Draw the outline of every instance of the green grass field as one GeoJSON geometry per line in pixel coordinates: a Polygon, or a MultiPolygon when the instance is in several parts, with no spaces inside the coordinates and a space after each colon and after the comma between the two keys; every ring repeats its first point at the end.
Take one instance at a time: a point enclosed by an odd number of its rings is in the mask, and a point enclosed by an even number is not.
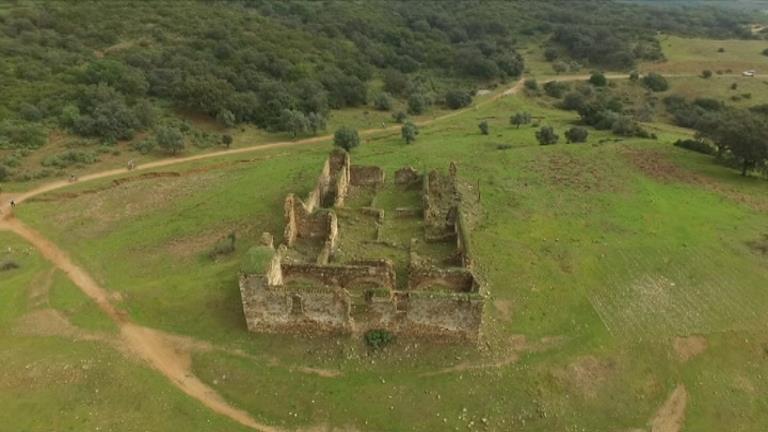
{"type": "Polygon", "coordinates": [[[755,70],[759,73],[768,73],[768,56],[762,55],[762,51],[767,47],[766,41],[754,40],[715,40],[696,38],[685,38],[674,36],[665,35],[660,37],[661,47],[668,61],[660,63],[650,63],[641,65],[639,70],[643,72],[652,71],[663,73],[696,73],[709,68],[712,72],[729,70],[738,74],[746,70],[755,70]],[[719,53],[720,48],[725,50],[719,53]]]}
{"type": "MultiPolygon", "coordinates": [[[[576,114],[552,110],[541,101],[512,96],[424,128],[415,144],[405,145],[396,134],[370,138],[352,154],[354,163],[380,165],[389,171],[408,164],[426,171],[457,160],[461,176],[480,186],[481,208],[472,239],[480,274],[489,282],[490,294],[481,349],[402,340],[382,353],[371,353],[356,339],[257,335],[246,332],[236,280],[240,257],[267,230],[279,236],[282,229],[282,200],[289,191],[304,194],[312,188],[330,144],[319,144],[202,161],[163,169],[174,176],[147,178],[114,186],[107,180],[78,185],[66,191],[52,193],[18,207],[18,216],[66,250],[115,296],[115,304],[142,325],[209,342],[222,349],[194,354],[193,371],[232,403],[249,411],[259,421],[291,428],[326,427],[368,430],[479,430],[574,431],[647,429],[657,410],[678,384],[684,384],[689,394],[685,430],[765,430],[768,425],[768,374],[768,335],[768,258],[750,245],[767,235],[768,184],[763,180],[746,179],[700,155],[670,146],[684,131],[658,124],[659,140],[620,139],[591,129],[588,144],[541,147],[535,141],[533,127],[510,127],[508,117],[517,110],[529,110],[542,125],[553,125],[561,135],[576,119],[576,114]],[[233,231],[238,234],[237,253],[214,261],[206,256],[215,241],[233,231]],[[705,342],[693,355],[673,344],[677,337],[702,336],[705,342]],[[488,120],[492,133],[480,136],[478,122],[488,120]]],[[[110,331],[81,301],[71,298],[54,302],[85,329],[110,331]]],[[[64,297],[74,294],[63,286],[64,297]]]]}

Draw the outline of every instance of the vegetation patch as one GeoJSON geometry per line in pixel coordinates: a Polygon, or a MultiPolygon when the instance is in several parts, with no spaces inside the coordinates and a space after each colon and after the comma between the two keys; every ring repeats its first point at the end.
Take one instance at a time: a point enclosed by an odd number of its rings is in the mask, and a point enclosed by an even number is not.
{"type": "Polygon", "coordinates": [[[381,349],[388,345],[394,341],[394,335],[390,332],[386,330],[380,329],[374,329],[367,331],[364,335],[364,339],[367,345],[371,348],[375,350],[381,349]]]}

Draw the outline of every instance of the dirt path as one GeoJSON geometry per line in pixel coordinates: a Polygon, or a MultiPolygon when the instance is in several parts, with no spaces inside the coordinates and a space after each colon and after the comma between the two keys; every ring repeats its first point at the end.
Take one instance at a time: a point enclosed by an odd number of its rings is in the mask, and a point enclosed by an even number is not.
{"type": "Polygon", "coordinates": [[[683,384],[679,384],[660,408],[651,422],[651,432],[679,432],[682,428],[684,420],[688,396],[687,390],[683,384]]]}
{"type": "Polygon", "coordinates": [[[277,431],[277,429],[259,423],[244,411],[230,405],[217,393],[192,374],[189,357],[175,348],[175,344],[171,343],[161,333],[137,325],[131,322],[127,315],[116,309],[109,301],[109,294],[84,270],[72,262],[65,252],[41,235],[13,218],[7,218],[0,224],[0,228],[5,228],[19,235],[39,250],[42,255],[60,269],[119,326],[121,337],[130,351],[141,358],[172,381],[177,387],[190,396],[196,399],[212,410],[250,428],[270,432],[277,431]]]}

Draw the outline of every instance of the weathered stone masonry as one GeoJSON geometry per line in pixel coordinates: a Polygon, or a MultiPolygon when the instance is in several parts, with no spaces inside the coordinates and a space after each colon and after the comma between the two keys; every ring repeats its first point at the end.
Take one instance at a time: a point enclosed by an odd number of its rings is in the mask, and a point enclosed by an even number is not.
{"type": "MultiPolygon", "coordinates": [[[[248,329],[255,332],[359,333],[372,329],[385,329],[399,334],[475,340],[479,337],[485,300],[485,290],[472,271],[469,235],[461,208],[461,196],[457,188],[456,166],[452,163],[448,175],[433,171],[423,176],[411,167],[396,171],[393,184],[399,188],[413,188],[421,184],[423,209],[415,214],[385,214],[385,210],[368,207],[356,209],[361,214],[377,213],[379,222],[385,217],[411,217],[424,227],[421,239],[411,239],[410,245],[390,245],[407,248],[407,269],[399,274],[394,263],[386,259],[337,261],[336,251],[340,236],[344,236],[334,209],[344,207],[348,195],[357,188],[381,188],[385,183],[385,173],[379,167],[351,165],[347,152],[334,151],[326,161],[317,184],[304,202],[292,193],[286,198],[284,244],[278,247],[263,272],[255,274],[242,274],[239,282],[248,329]],[[438,242],[453,250],[452,256],[437,263],[432,257],[419,255],[414,248],[419,242],[438,242]],[[290,252],[302,240],[321,245],[316,255],[299,259],[290,252]]],[[[377,243],[378,237],[360,241],[377,243]]]]}

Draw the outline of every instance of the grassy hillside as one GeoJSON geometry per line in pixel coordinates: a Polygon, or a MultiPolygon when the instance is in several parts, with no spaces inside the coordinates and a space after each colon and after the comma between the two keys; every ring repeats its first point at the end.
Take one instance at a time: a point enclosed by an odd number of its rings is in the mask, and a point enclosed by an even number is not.
{"type": "Polygon", "coordinates": [[[575,114],[547,108],[535,99],[508,97],[423,129],[415,144],[405,145],[397,135],[369,139],[352,156],[357,163],[382,165],[389,171],[407,164],[423,169],[445,168],[450,160],[459,161],[460,174],[481,188],[480,216],[472,236],[480,272],[488,280],[492,294],[485,326],[486,341],[481,350],[401,341],[384,353],[369,353],[358,339],[254,335],[246,332],[235,281],[239,257],[264,231],[281,232],[281,202],[287,192],[307,193],[330,146],[318,145],[226,158],[173,167],[174,177],[146,178],[112,187],[108,181],[71,188],[75,194],[54,193],[20,207],[19,216],[65,247],[110,290],[120,295],[120,306],[142,324],[222,345],[228,352],[198,353],[192,362],[195,372],[231,401],[267,423],[295,427],[324,425],[372,430],[436,430],[448,427],[529,430],[608,430],[646,427],[675,387],[683,383],[689,396],[685,424],[689,430],[761,430],[767,426],[765,393],[768,389],[765,362],[768,267],[758,246],[764,237],[768,204],[765,180],[745,179],[703,157],[669,145],[683,133],[663,125],[649,125],[659,133],[659,140],[622,139],[593,130],[586,144],[538,146],[531,126],[515,129],[507,119],[518,110],[529,110],[542,125],[553,125],[560,134],[577,120],[575,114]],[[236,254],[213,262],[206,255],[217,239],[235,230],[239,236],[236,254]],[[490,123],[491,135],[481,136],[477,125],[482,119],[490,123]],[[234,349],[249,353],[249,357],[231,354],[234,349]]]}

